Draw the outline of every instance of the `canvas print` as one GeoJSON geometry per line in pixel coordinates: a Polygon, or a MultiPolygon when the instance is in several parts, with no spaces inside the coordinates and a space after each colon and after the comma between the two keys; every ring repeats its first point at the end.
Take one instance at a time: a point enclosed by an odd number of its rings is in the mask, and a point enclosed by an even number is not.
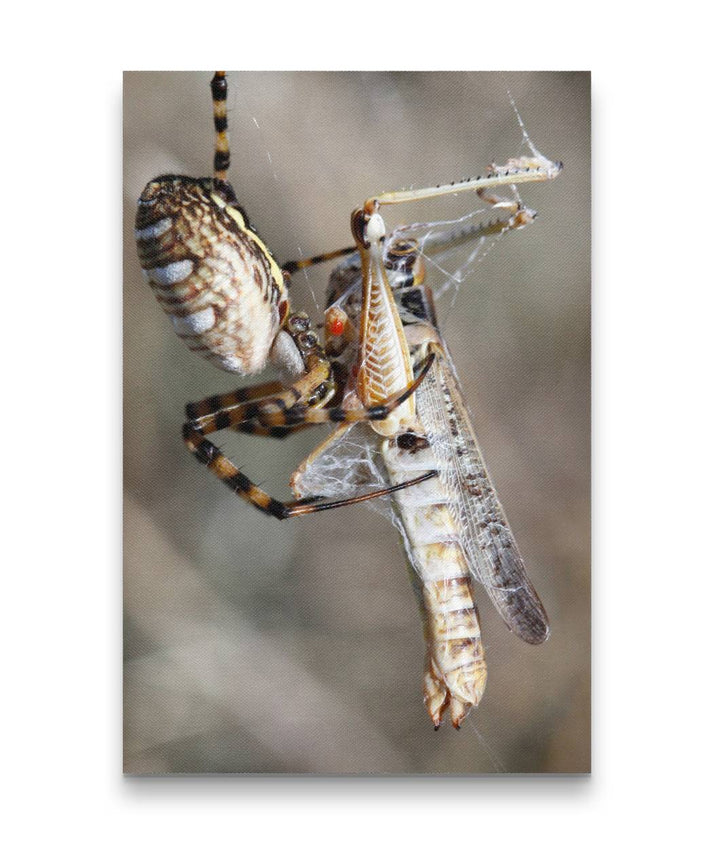
{"type": "Polygon", "coordinates": [[[415,774],[584,773],[590,770],[590,425],[590,77],[585,72],[282,72],[126,72],[124,85],[125,601],[124,769],[128,774],[199,773],[415,774]]]}

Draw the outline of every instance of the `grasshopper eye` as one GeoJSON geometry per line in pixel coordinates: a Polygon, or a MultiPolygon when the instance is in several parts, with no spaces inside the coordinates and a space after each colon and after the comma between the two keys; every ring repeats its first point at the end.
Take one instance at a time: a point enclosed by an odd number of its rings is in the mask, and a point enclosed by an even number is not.
{"type": "Polygon", "coordinates": [[[407,450],[415,448],[419,439],[418,435],[409,432],[398,435],[396,443],[399,447],[407,450]]]}

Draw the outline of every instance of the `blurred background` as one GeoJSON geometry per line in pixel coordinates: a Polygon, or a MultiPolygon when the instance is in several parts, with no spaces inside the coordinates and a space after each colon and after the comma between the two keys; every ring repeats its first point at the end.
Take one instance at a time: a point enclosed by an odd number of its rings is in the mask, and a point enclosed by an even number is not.
{"type": "MultiPolygon", "coordinates": [[[[234,496],[191,457],[179,437],[185,403],[255,381],[224,373],[187,351],[141,277],[133,235],[136,200],[148,179],[162,173],[211,175],[213,140],[208,72],[127,72],[124,83],[124,200],[125,770],[129,773],[369,773],[586,772],[590,764],[590,75],[584,73],[229,73],[230,177],[243,207],[279,262],[350,244],[350,211],[373,193],[478,175],[489,164],[526,152],[508,89],[537,148],[566,167],[555,182],[520,187],[524,202],[540,213],[532,227],[504,237],[472,267],[472,276],[442,299],[439,315],[490,471],[535,585],[551,618],[552,636],[542,647],[527,646],[508,632],[484,593],[477,590],[489,673],[486,696],[459,733],[446,724],[435,734],[422,702],[423,642],[421,624],[397,534],[385,518],[362,505],[283,522],[268,518],[234,496]]],[[[220,436],[220,443],[240,468],[278,498],[290,498],[289,474],[327,433],[321,427],[283,441],[220,436]]],[[[292,303],[320,321],[329,266],[293,279],[292,303]]],[[[456,217],[479,202],[460,197],[393,211],[393,223],[456,217]]]]}

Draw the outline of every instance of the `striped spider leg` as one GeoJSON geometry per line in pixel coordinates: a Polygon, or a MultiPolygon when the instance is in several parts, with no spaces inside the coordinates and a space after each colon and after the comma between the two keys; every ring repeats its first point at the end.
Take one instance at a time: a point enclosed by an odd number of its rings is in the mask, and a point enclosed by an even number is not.
{"type": "MultiPolygon", "coordinates": [[[[410,376],[412,363],[436,355],[435,363],[409,403],[384,423],[373,423],[384,483],[400,485],[418,472],[436,471],[437,476],[394,496],[397,524],[402,534],[422,613],[426,646],[424,689],[425,706],[437,730],[447,710],[456,729],[483,697],[487,674],[478,610],[473,595],[472,578],[480,579],[508,627],[531,645],[544,641],[549,633],[547,616],[530,580],[487,471],[465,407],[450,354],[438,330],[432,292],[424,280],[423,255],[469,239],[521,228],[531,222],[535,214],[516,202],[488,195],[486,183],[481,189],[484,200],[507,213],[504,219],[458,231],[441,233],[424,242],[422,253],[409,228],[396,230],[388,239],[374,199],[356,212],[353,220],[359,253],[338,266],[331,277],[326,318],[326,345],[337,361],[349,363],[352,383],[346,393],[367,405],[386,396],[390,390],[402,388],[410,376]]],[[[297,471],[293,483],[297,493],[322,477],[322,455],[333,456],[348,428],[342,428],[297,471]]]]}
{"type": "MultiPolygon", "coordinates": [[[[324,501],[322,496],[308,497],[289,502],[282,502],[271,497],[248,478],[211,442],[206,439],[206,435],[227,428],[249,427],[249,432],[265,436],[283,437],[294,430],[315,424],[334,423],[352,424],[356,422],[386,419],[412,395],[433,363],[431,358],[426,360],[417,378],[400,394],[379,405],[368,408],[320,407],[314,405],[324,389],[324,384],[313,387],[313,370],[295,384],[272,395],[246,402],[249,389],[241,389],[220,398],[224,401],[218,408],[184,423],[183,436],[188,447],[198,459],[235,492],[263,511],[279,519],[335,508],[379,497],[420,483],[436,475],[430,471],[403,483],[360,495],[324,501]]],[[[305,358],[310,351],[321,352],[315,334],[307,331],[297,338],[305,338],[299,349],[305,358]]],[[[304,313],[291,315],[288,327],[309,325],[309,320],[304,313]]],[[[196,415],[198,406],[213,399],[207,399],[197,405],[188,405],[189,414],[196,415]]],[[[319,363],[328,361],[318,357],[319,363]]]]}

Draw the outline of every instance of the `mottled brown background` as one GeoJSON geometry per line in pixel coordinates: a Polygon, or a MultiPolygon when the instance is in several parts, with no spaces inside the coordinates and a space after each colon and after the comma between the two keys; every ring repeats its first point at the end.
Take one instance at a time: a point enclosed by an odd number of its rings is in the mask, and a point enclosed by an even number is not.
{"type": "MultiPolygon", "coordinates": [[[[354,773],[584,772],[590,764],[590,77],[583,73],[230,73],[231,176],[240,200],[279,261],[348,244],[350,209],[373,192],[476,175],[491,161],[517,155],[521,136],[506,93],[509,87],[533,140],[547,156],[563,160],[566,168],[556,183],[522,187],[523,200],[541,213],[535,225],[498,243],[451,305],[446,300],[440,314],[487,460],[534,581],[552,620],[552,637],[542,647],[528,647],[509,633],[483,593],[478,593],[489,668],[488,688],[480,707],[458,734],[447,725],[435,734],[421,700],[423,649],[420,620],[395,531],[382,517],[361,506],[279,523],[244,505],[200,467],[184,449],[179,432],[185,402],[238,386],[237,380],[192,355],[176,337],[140,274],[132,233],[136,199],[147,180],[162,172],[208,175],[212,148],[209,73],[128,73],[124,85],[125,341],[125,770],[130,773],[273,772],[354,773]]],[[[321,428],[283,442],[241,437],[221,441],[241,467],[279,496],[289,496],[287,476],[324,433],[321,428]]],[[[328,269],[293,284],[294,304],[311,312],[321,302],[328,269]]],[[[402,214],[404,221],[430,217],[424,208],[402,214]]]]}

